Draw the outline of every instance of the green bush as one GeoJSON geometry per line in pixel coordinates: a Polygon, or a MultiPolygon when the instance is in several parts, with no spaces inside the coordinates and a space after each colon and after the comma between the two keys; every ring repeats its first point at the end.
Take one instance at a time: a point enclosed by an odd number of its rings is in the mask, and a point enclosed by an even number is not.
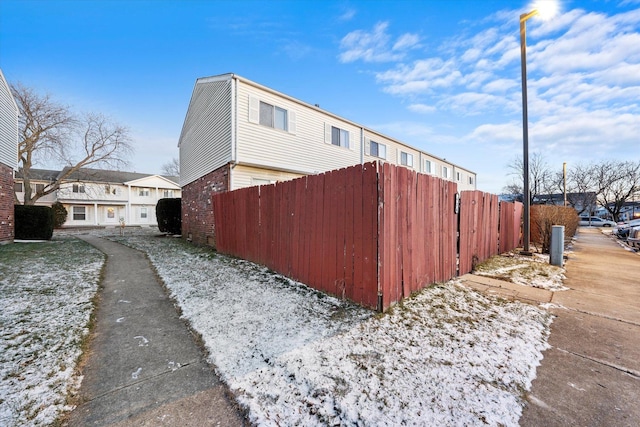
{"type": "Polygon", "coordinates": [[[14,205],[15,225],[15,238],[25,240],[50,240],[52,236],[54,227],[54,213],[52,208],[45,206],[21,205],[14,205]]]}
{"type": "Polygon", "coordinates": [[[570,207],[566,207],[549,205],[533,205],[531,208],[531,226],[530,230],[532,242],[542,249],[542,253],[548,253],[550,248],[552,228],[553,225],[560,225],[565,227],[565,242],[568,242],[576,233],[579,223],[579,218],[575,209],[570,207]]]}
{"type": "Polygon", "coordinates": [[[181,234],[181,198],[164,198],[159,200],[156,206],[156,216],[158,223],[159,231],[177,235],[181,234]]]}
{"type": "Polygon", "coordinates": [[[59,228],[66,222],[68,215],[66,208],[59,202],[55,202],[52,206],[54,217],[54,228],[59,228]]]}

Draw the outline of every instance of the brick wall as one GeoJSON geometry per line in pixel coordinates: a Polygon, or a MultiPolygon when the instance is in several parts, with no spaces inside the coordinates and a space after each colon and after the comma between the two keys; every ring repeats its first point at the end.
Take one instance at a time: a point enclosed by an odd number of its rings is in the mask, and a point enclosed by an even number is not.
{"type": "Polygon", "coordinates": [[[5,243],[12,242],[14,237],[14,187],[13,170],[7,165],[0,163],[0,243],[5,243]]]}
{"type": "Polygon", "coordinates": [[[215,242],[214,237],[214,225],[212,204],[211,203],[213,194],[228,191],[230,184],[230,165],[227,164],[198,179],[182,188],[182,232],[183,238],[189,239],[194,243],[198,245],[207,245],[214,246],[215,242]]]}

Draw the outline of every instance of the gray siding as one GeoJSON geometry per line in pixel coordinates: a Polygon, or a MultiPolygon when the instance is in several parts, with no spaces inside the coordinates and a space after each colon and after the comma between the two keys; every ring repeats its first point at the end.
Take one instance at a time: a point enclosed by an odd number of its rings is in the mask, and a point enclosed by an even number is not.
{"type": "Polygon", "coordinates": [[[18,143],[18,110],[13,96],[1,70],[0,71],[0,162],[8,166],[13,169],[17,169],[18,143]]]}
{"type": "Polygon", "coordinates": [[[197,81],[192,96],[179,141],[180,163],[180,185],[183,186],[197,179],[218,168],[232,160],[232,81],[230,77],[221,79],[201,79],[197,81]]]}

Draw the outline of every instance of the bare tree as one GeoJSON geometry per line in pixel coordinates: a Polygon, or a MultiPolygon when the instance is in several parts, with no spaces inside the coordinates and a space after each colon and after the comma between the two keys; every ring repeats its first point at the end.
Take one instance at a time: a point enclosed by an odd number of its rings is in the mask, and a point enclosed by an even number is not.
{"type": "Polygon", "coordinates": [[[40,95],[32,89],[19,84],[11,84],[11,88],[20,112],[18,153],[24,185],[24,205],[32,205],[40,198],[57,190],[61,183],[80,168],[91,166],[99,166],[109,168],[117,168],[127,164],[126,157],[132,150],[128,129],[100,114],[87,114],[79,116],[72,112],[70,107],[54,102],[49,95],[40,95]],[[31,172],[33,166],[43,159],[55,161],[68,167],[56,179],[37,191],[33,191],[31,172]]]}
{"type": "Polygon", "coordinates": [[[172,160],[162,165],[162,172],[164,175],[171,176],[179,176],[180,172],[180,168],[179,159],[177,158],[173,158],[172,160]]]}
{"type": "Polygon", "coordinates": [[[594,180],[591,173],[591,166],[587,166],[582,164],[576,164],[569,168],[567,175],[567,199],[568,205],[574,208],[579,214],[586,213],[591,214],[597,203],[596,194],[594,188],[594,180]]]}
{"type": "MultiPolygon", "coordinates": [[[[538,196],[542,194],[549,194],[558,190],[558,184],[562,189],[561,182],[561,172],[560,175],[560,181],[558,181],[558,177],[549,166],[544,156],[540,152],[535,152],[530,156],[529,163],[529,175],[530,197],[532,202],[538,196]]],[[[512,180],[503,190],[509,194],[523,194],[523,176],[524,172],[523,159],[516,156],[508,166],[511,171],[512,180]]]]}
{"type": "Polygon", "coordinates": [[[591,165],[590,172],[593,181],[599,204],[611,214],[615,221],[618,221],[620,213],[625,203],[632,198],[634,194],[640,187],[640,161],[635,162],[629,161],[617,161],[607,160],[591,165]]]}

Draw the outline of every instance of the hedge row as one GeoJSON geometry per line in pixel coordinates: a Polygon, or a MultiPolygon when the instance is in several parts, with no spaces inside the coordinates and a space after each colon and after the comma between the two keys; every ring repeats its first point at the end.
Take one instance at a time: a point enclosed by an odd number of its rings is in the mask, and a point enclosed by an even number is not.
{"type": "Polygon", "coordinates": [[[15,239],[26,240],[50,240],[53,234],[54,224],[54,213],[52,208],[45,206],[21,205],[14,205],[15,223],[15,239]]]}

